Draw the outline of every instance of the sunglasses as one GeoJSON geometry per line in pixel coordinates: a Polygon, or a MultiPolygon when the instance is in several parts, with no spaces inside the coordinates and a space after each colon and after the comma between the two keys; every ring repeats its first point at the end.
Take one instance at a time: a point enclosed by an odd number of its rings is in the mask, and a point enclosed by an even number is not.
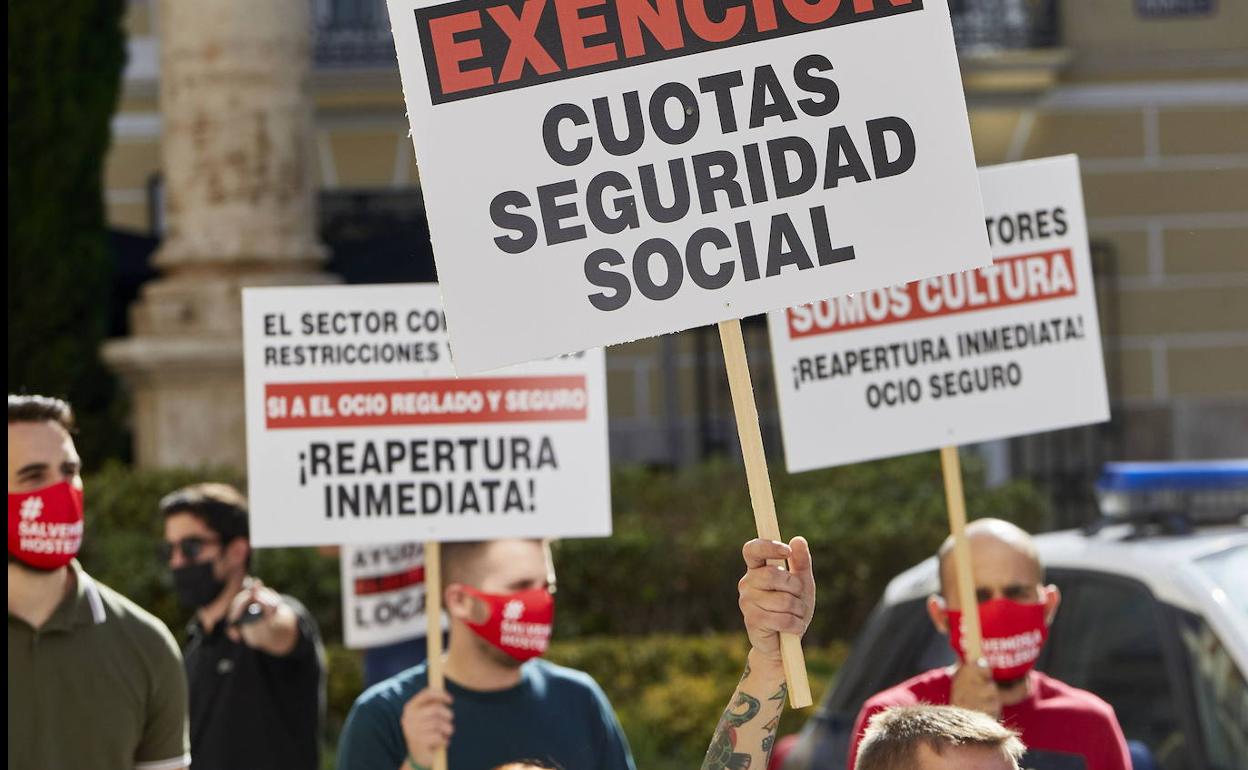
{"type": "Polygon", "coordinates": [[[195,562],[206,546],[221,543],[219,538],[207,538],[196,536],[190,536],[174,543],[162,542],[157,549],[158,556],[163,563],[170,562],[175,551],[180,551],[183,559],[189,562],[195,562]]]}

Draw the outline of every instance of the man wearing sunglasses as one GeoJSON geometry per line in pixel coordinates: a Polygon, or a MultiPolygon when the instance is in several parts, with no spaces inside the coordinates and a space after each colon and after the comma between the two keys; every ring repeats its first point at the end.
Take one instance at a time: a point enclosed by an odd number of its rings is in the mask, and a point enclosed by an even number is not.
{"type": "Polygon", "coordinates": [[[176,642],[163,623],[124,597],[93,579],[76,560],[84,529],[83,489],[71,407],[60,399],[29,395],[8,395],[8,492],[9,506],[8,611],[8,767],[12,770],[45,770],[49,768],[134,768],[138,770],[175,770],[189,766],[186,680],[176,642]]]}
{"type": "Polygon", "coordinates": [[[159,555],[169,565],[180,603],[195,610],[185,654],[190,690],[190,735],[196,770],[225,770],[234,768],[314,770],[319,767],[319,732],[324,710],[324,655],[317,626],[303,605],[293,598],[279,594],[249,574],[250,552],[247,501],[238,491],[224,484],[198,484],[173,492],[159,503],[165,532],[159,555]]]}

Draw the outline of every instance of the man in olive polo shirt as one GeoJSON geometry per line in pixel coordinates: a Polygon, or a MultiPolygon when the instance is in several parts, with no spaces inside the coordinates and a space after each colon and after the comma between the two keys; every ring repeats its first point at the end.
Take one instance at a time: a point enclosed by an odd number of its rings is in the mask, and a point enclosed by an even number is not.
{"type": "Polygon", "coordinates": [[[93,580],[74,559],[82,539],[83,515],[80,463],[71,435],[73,421],[71,408],[60,399],[10,395],[8,401],[9,560],[8,565],[8,767],[12,770],[48,770],[52,768],[176,770],[190,766],[186,682],[178,649],[167,628],[157,619],[111,589],[93,580]]]}

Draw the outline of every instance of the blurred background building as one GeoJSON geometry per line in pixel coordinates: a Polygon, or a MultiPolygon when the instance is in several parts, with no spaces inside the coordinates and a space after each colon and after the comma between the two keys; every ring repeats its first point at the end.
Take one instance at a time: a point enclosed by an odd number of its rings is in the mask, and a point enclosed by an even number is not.
{"type": "MultiPolygon", "coordinates": [[[[106,357],[130,386],[137,461],[149,467],[221,462],[243,466],[241,359],[237,287],[257,283],[425,281],[435,277],[424,211],[384,0],[215,0],[186,4],[131,0],[128,12],[129,58],[106,171],[106,205],[118,267],[114,319],[106,357]]],[[[993,478],[1030,477],[1053,495],[1061,524],[1077,523],[1089,510],[1090,479],[1104,460],[1248,456],[1248,4],[1211,0],[951,0],[978,161],[983,165],[1065,153],[1079,153],[1099,289],[1114,420],[1107,425],[1028,437],[981,448],[993,478]]],[[[608,354],[612,454],[617,462],[680,466],[737,447],[716,332],[707,328],[611,348],[608,354]]],[[[775,460],[781,449],[762,318],[746,323],[765,433],[775,460]]]]}

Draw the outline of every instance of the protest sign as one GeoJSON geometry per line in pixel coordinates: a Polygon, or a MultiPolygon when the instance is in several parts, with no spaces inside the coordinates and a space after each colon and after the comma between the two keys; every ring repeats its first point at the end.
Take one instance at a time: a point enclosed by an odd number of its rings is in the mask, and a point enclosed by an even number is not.
{"type": "Polygon", "coordinates": [[[1062,157],[985,168],[980,175],[994,262],[987,268],[837,297],[768,315],[787,466],[793,472],[1105,421],[1110,417],[1077,157],[1062,157]]]}
{"type": "Polygon", "coordinates": [[[419,542],[382,545],[342,547],[340,556],[343,605],[343,625],[345,646],[355,649],[381,646],[426,636],[427,626],[424,548],[419,542]]]}
{"type": "Polygon", "coordinates": [[[436,284],[245,289],[243,296],[249,485],[252,508],[251,540],[255,546],[282,546],[610,535],[610,509],[604,361],[601,349],[493,372],[489,377],[455,379],[449,360],[445,324],[436,284]]]}
{"type": "MultiPolygon", "coordinates": [[[[779,538],[738,318],[796,303],[980,265],[989,257],[960,77],[946,0],[760,0],[711,8],[702,0],[647,2],[624,0],[527,0],[519,7],[501,0],[387,0],[458,368],[467,373],[593,345],[612,344],[718,321],[759,536],[779,538]]],[[[811,703],[798,638],[781,635],[791,702],[798,707],[811,703]]]]}
{"type": "MultiPolygon", "coordinates": [[[[987,168],[980,172],[987,230],[992,244],[993,264],[979,269],[838,297],[769,314],[769,325],[787,466],[794,472],[932,449],[939,447],[961,607],[976,607],[960,465],[956,445],[1104,421],[1110,418],[1077,157],[1065,156],[987,168]],[[849,440],[830,440],[829,435],[853,437],[849,440]]],[[[962,638],[966,660],[978,660],[982,651],[978,612],[966,611],[962,638]]]]}
{"type": "Polygon", "coordinates": [[[831,296],[981,266],[988,254],[966,111],[946,0],[758,0],[724,3],[627,0],[467,0],[430,4],[424,0],[389,0],[392,26],[457,368],[462,373],[734,319],[831,296]]]}

